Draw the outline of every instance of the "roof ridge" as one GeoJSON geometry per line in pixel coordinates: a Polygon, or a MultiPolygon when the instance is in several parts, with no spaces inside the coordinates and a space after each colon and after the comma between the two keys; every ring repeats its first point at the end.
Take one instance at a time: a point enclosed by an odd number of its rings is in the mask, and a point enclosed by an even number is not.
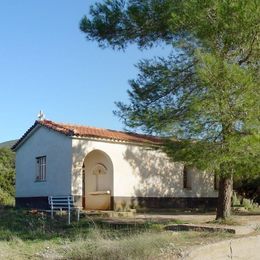
{"type": "Polygon", "coordinates": [[[73,126],[77,127],[92,128],[90,129],[102,130],[114,132],[125,134],[130,134],[138,136],[149,137],[161,139],[161,137],[149,134],[138,133],[130,131],[117,130],[101,127],[95,127],[93,126],[80,124],[74,123],[58,122],[46,119],[42,121],[46,121],[56,125],[61,126],[65,129],[68,130],[72,130],[67,127],[68,126],[74,127],[73,126]]]}
{"type": "Polygon", "coordinates": [[[45,119],[43,120],[36,120],[35,122],[25,133],[17,142],[12,148],[14,150],[27,138],[30,133],[37,125],[42,126],[71,137],[75,136],[82,137],[89,137],[103,139],[107,139],[128,142],[154,144],[158,145],[163,143],[163,139],[157,136],[141,134],[133,132],[127,132],[102,128],[74,124],[60,123],[45,119]]]}
{"type": "Polygon", "coordinates": [[[46,120],[36,120],[36,122],[43,126],[47,127],[52,128],[51,125],[52,125],[53,126],[59,127],[62,128],[67,131],[71,134],[74,134],[74,131],[67,127],[66,128],[66,124],[61,124],[50,120],[44,119],[46,120]],[[51,124],[49,125],[47,125],[43,123],[46,123],[51,124]]]}
{"type": "MultiPolygon", "coordinates": [[[[98,127],[91,126],[87,125],[78,124],[74,123],[76,124],[72,123],[61,123],[55,122],[58,124],[70,126],[74,127],[72,126],[81,127],[85,127],[101,130],[111,130],[109,129],[98,127]]],[[[117,131],[116,129],[115,131],[117,131]]]]}

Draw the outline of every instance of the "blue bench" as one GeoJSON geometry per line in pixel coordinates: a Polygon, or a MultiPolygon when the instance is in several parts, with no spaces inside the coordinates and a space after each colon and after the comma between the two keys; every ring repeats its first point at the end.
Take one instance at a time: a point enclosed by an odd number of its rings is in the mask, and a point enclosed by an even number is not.
{"type": "Polygon", "coordinates": [[[74,204],[74,200],[73,196],[69,195],[71,196],[49,196],[48,198],[48,202],[50,206],[51,210],[51,217],[53,220],[54,216],[54,211],[63,211],[63,210],[67,211],[68,219],[68,224],[72,223],[71,222],[71,211],[74,211],[74,209],[77,213],[77,221],[79,221],[80,215],[80,209],[83,207],[75,207],[74,204]]]}

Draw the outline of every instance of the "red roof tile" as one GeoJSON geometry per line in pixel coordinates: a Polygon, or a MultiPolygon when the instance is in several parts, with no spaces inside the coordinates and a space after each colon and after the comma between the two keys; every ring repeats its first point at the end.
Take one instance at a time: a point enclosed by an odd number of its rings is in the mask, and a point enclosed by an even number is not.
{"type": "Polygon", "coordinates": [[[28,135],[36,126],[41,125],[48,128],[68,136],[88,137],[105,139],[117,141],[130,142],[142,143],[153,144],[162,144],[162,139],[158,137],[148,135],[138,134],[130,132],[125,132],[105,129],[85,126],[70,124],[58,123],[48,120],[44,120],[40,121],[36,121],[34,125],[30,128],[28,130],[21,138],[13,147],[14,151],[19,145],[28,135]]]}

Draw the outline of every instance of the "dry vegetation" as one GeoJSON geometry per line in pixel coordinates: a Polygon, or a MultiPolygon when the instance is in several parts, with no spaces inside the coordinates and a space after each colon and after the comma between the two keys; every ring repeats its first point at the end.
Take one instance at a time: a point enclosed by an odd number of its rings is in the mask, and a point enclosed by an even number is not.
{"type": "Polygon", "coordinates": [[[145,222],[142,226],[114,229],[106,225],[101,225],[100,219],[91,220],[83,217],[79,223],[75,222],[71,226],[66,225],[66,220],[64,216],[56,217],[55,220],[51,220],[48,215],[40,213],[34,213],[23,210],[18,210],[11,208],[2,208],[0,211],[1,218],[0,227],[0,259],[104,259],[178,259],[184,250],[191,246],[201,244],[217,241],[221,239],[230,237],[230,234],[187,232],[176,233],[164,230],[164,224],[158,224],[151,222],[145,222]]]}

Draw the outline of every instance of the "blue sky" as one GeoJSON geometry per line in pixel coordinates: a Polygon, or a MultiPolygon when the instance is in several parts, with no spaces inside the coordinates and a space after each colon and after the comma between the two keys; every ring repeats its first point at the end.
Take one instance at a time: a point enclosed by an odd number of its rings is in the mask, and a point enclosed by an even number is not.
{"type": "Polygon", "coordinates": [[[20,137],[34,122],[40,109],[44,111],[46,118],[55,121],[81,124],[119,130],[124,129],[122,124],[112,111],[116,109],[114,101],[127,101],[128,80],[134,78],[137,74],[137,69],[133,66],[142,58],[151,58],[158,55],[166,54],[166,50],[162,48],[146,51],[140,51],[135,46],[131,46],[125,52],[99,48],[96,42],[86,41],[84,34],[79,29],[79,23],[84,14],[88,14],[89,6],[96,1],[90,0],[79,0],[75,1],[69,0],[0,0],[0,91],[1,95],[0,110],[0,142],[20,137]]]}

